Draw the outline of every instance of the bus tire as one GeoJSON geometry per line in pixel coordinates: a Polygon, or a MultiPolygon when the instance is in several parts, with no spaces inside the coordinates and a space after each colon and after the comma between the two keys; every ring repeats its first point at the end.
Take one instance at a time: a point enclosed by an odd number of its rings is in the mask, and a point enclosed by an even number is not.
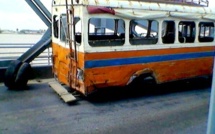
{"type": "Polygon", "coordinates": [[[30,64],[25,62],[25,63],[22,64],[19,69],[17,73],[16,79],[15,80],[15,84],[18,90],[19,89],[26,87],[26,86],[31,74],[32,74],[31,71],[32,68],[31,68],[30,64]]]}
{"type": "Polygon", "coordinates": [[[10,88],[14,88],[15,84],[15,80],[17,75],[17,73],[19,69],[22,64],[22,62],[18,60],[15,60],[11,62],[6,71],[5,74],[4,78],[4,82],[5,86],[7,86],[10,90],[10,88]]]}

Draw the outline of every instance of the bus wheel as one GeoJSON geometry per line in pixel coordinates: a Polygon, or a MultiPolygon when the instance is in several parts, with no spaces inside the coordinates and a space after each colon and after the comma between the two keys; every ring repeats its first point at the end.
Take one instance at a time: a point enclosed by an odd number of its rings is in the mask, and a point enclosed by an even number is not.
{"type": "Polygon", "coordinates": [[[17,88],[24,88],[27,84],[28,80],[29,80],[32,69],[29,63],[23,63],[20,67],[17,74],[15,81],[15,84],[17,88]]]}
{"type": "Polygon", "coordinates": [[[15,85],[15,81],[17,73],[22,63],[21,61],[17,60],[13,61],[12,61],[8,67],[5,73],[4,82],[5,86],[7,86],[9,88],[13,88],[15,85]]]}

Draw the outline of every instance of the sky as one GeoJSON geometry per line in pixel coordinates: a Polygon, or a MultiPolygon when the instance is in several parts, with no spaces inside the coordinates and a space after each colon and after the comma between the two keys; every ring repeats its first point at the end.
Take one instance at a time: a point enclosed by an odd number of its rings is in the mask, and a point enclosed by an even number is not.
{"type": "MultiPolygon", "coordinates": [[[[41,29],[47,29],[47,27],[43,22],[31,8],[27,3],[25,0],[0,0],[0,29],[16,30],[17,29],[21,30],[22,29],[32,29],[36,30],[41,29]]],[[[47,8],[50,12],[51,9],[51,6],[52,0],[40,0],[47,8]]]]}
{"type": "MultiPolygon", "coordinates": [[[[13,30],[20,29],[18,30],[25,29],[36,29],[34,30],[41,29],[47,29],[47,27],[34,12],[26,2],[25,0],[0,0],[0,29],[6,29],[13,30]]],[[[50,12],[51,9],[51,6],[52,0],[40,0],[47,8],[50,12]]],[[[215,8],[215,0],[209,0],[209,6],[215,8]]]]}

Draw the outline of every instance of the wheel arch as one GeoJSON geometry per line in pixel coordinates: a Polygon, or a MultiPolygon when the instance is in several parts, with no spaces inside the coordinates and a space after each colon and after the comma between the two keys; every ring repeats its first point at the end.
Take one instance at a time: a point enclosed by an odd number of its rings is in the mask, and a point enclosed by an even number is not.
{"type": "Polygon", "coordinates": [[[133,81],[141,77],[148,78],[146,77],[151,77],[153,79],[155,79],[153,80],[157,83],[159,83],[159,80],[157,78],[157,73],[156,75],[155,71],[151,70],[153,69],[147,68],[145,69],[139,70],[134,73],[133,74],[129,79],[127,83],[127,85],[131,84],[133,81]]]}

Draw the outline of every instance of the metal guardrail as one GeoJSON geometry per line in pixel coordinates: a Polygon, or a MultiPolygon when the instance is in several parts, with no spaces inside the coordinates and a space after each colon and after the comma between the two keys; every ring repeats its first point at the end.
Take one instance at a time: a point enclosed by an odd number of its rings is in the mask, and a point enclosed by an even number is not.
{"type": "MultiPolygon", "coordinates": [[[[7,62],[8,64],[8,61],[15,60],[19,57],[30,48],[34,45],[33,44],[27,43],[0,43],[0,62],[7,62]]],[[[29,63],[33,66],[43,66],[52,65],[51,54],[52,54],[52,50],[51,48],[47,48],[47,49],[31,62],[29,63]]],[[[1,68],[2,66],[4,64],[1,64],[1,68]]]]}

